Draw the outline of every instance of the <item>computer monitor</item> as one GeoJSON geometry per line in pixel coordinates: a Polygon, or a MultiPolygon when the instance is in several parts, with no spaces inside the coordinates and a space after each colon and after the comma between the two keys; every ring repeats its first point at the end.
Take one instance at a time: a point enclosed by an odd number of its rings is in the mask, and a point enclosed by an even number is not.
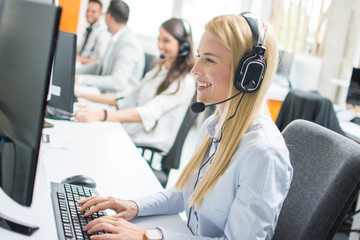
{"type": "Polygon", "coordinates": [[[290,73],[293,57],[293,53],[285,50],[279,50],[278,66],[275,77],[274,81],[276,81],[281,84],[286,85],[291,89],[290,73]]]}
{"type": "Polygon", "coordinates": [[[359,105],[360,107],[360,69],[358,68],[353,68],[352,74],[349,87],[347,96],[346,103],[354,105],[359,105]]]}
{"type": "Polygon", "coordinates": [[[0,188],[12,199],[22,205],[27,206],[31,205],[40,144],[47,93],[49,84],[51,65],[56,44],[56,40],[60,18],[61,9],[52,5],[26,1],[0,0],[4,6],[0,20],[0,149],[0,188]]]}
{"type": "Polygon", "coordinates": [[[50,99],[47,105],[46,117],[57,119],[69,120],[73,112],[73,106],[75,98],[74,95],[75,64],[76,58],[76,38],[77,38],[75,34],[63,31],[59,31],[56,48],[54,56],[53,66],[52,71],[52,80],[50,89],[51,95],[50,99]]]}
{"type": "Polygon", "coordinates": [[[4,0],[0,0],[0,20],[1,18],[2,13],[4,2],[4,0]]]}

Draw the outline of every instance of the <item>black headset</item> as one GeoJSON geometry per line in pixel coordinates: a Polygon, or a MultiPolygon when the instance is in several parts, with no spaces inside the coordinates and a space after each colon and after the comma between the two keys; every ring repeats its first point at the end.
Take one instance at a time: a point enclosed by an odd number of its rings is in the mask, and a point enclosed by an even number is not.
{"type": "Polygon", "coordinates": [[[265,35],[265,31],[261,34],[258,21],[256,18],[250,16],[246,16],[250,12],[244,12],[239,15],[245,18],[251,30],[253,36],[254,44],[252,52],[249,54],[244,55],[240,61],[235,73],[234,82],[235,87],[241,92],[247,92],[247,93],[256,91],[260,86],[264,76],[266,69],[266,62],[264,56],[266,49],[262,44],[264,40],[265,35]],[[253,84],[250,87],[249,84],[253,84]]]}
{"type": "Polygon", "coordinates": [[[179,51],[177,55],[178,57],[182,57],[188,55],[190,52],[190,43],[188,41],[188,37],[190,36],[191,32],[191,28],[189,22],[185,20],[181,19],[179,19],[183,27],[184,31],[184,35],[185,41],[179,45],[179,51]]]}

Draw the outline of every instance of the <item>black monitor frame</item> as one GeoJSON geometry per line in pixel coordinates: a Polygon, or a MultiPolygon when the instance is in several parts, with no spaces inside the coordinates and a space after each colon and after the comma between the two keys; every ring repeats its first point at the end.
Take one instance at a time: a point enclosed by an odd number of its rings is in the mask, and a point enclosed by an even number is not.
{"type": "Polygon", "coordinates": [[[352,74],[349,86],[348,91],[346,102],[348,104],[356,105],[360,106],[360,68],[353,68],[352,74]]]}
{"type": "Polygon", "coordinates": [[[50,88],[51,97],[47,104],[46,117],[63,120],[69,120],[73,113],[73,105],[75,100],[74,91],[75,70],[76,52],[76,44],[77,38],[76,34],[71,33],[63,31],[59,31],[56,48],[54,56],[52,71],[52,80],[50,88]]]}
{"type": "Polygon", "coordinates": [[[52,5],[26,1],[1,0],[3,5],[3,9],[0,22],[0,100],[0,186],[8,196],[21,205],[26,206],[31,205],[41,137],[52,60],[56,44],[56,40],[60,19],[61,9],[52,5]]]}

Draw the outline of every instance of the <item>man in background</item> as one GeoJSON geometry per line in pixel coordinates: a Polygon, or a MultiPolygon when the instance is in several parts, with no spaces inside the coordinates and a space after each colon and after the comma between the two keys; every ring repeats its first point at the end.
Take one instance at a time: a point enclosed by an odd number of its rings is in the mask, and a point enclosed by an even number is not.
{"type": "Polygon", "coordinates": [[[102,4],[100,0],[89,0],[86,15],[86,19],[89,24],[90,25],[86,28],[86,32],[83,41],[78,45],[77,52],[77,61],[83,64],[94,62],[100,59],[104,55],[106,48],[111,36],[107,29],[105,22],[101,19],[102,15],[102,4]]]}
{"type": "Polygon", "coordinates": [[[140,80],[143,75],[144,67],[144,53],[141,45],[139,41],[129,28],[127,27],[127,23],[130,11],[128,6],[124,1],[118,0],[112,0],[107,11],[105,19],[108,29],[111,34],[111,39],[106,50],[104,57],[99,61],[85,66],[76,73],[80,74],[75,79],[75,83],[82,85],[89,85],[97,87],[102,92],[126,92],[136,85],[140,80]]]}

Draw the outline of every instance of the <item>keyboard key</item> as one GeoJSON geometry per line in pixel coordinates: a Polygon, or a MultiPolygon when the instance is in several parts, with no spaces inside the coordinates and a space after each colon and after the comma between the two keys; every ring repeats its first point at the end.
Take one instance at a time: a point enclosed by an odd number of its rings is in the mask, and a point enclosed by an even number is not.
{"type": "MultiPolygon", "coordinates": [[[[91,196],[98,196],[97,190],[93,189],[75,185],[67,184],[51,183],[52,191],[52,198],[54,207],[58,206],[57,207],[59,213],[56,217],[56,221],[62,223],[59,225],[57,225],[59,233],[61,232],[65,235],[59,239],[64,240],[72,239],[81,240],[90,240],[88,233],[81,231],[89,222],[95,219],[106,215],[106,211],[102,211],[95,213],[88,217],[84,217],[84,212],[78,212],[81,206],[77,204],[77,200],[78,201],[91,196]]],[[[102,231],[94,234],[102,234],[106,233],[102,231]]]]}

